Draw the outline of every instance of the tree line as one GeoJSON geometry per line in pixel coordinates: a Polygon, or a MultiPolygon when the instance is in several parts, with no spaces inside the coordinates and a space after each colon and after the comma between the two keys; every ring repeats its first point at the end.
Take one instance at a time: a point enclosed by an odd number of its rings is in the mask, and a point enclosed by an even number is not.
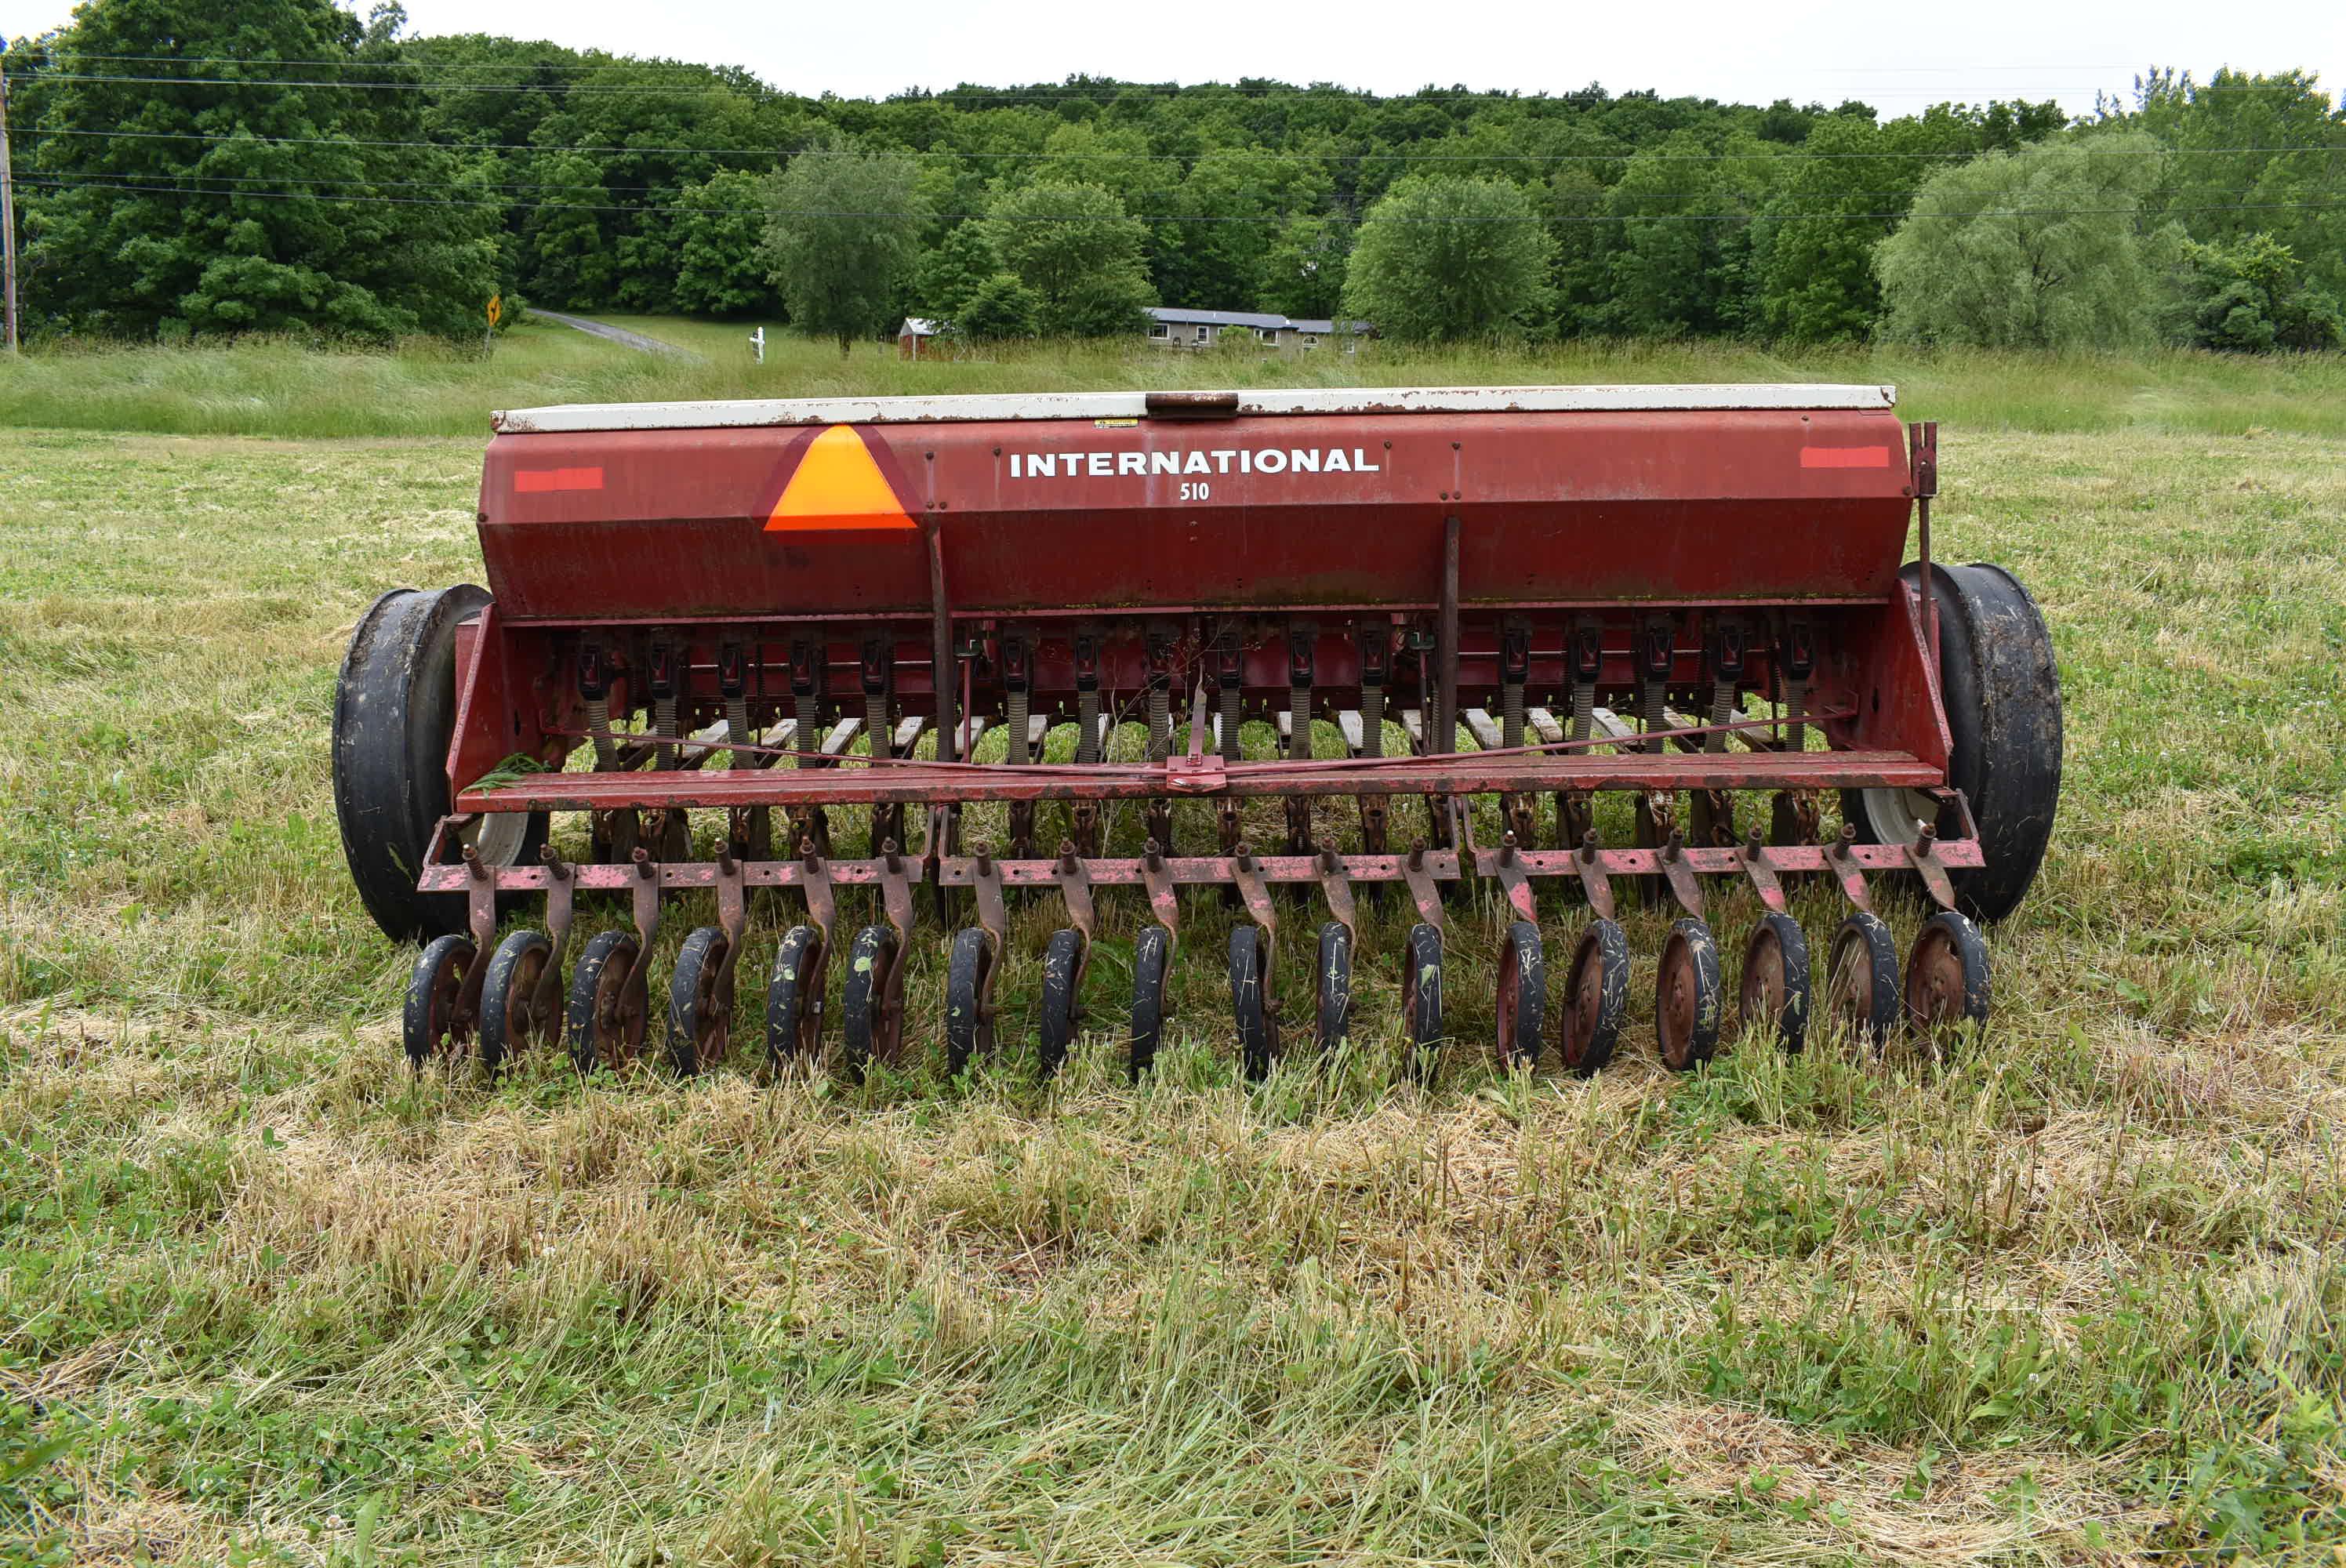
{"type": "Polygon", "coordinates": [[[70,25],[9,47],[28,321],[37,330],[138,338],[277,330],[372,338],[476,334],[489,292],[586,311],[780,316],[846,344],[909,314],[941,317],[974,338],[1128,332],[1149,304],[1369,319],[1383,335],[1414,341],[1732,334],[1805,344],[1879,339],[2064,347],[2172,341],[2246,351],[2335,346],[2346,288],[2346,115],[2310,74],[2151,73],[2076,121],[2054,103],[1944,104],[1888,119],[1864,103],[1752,106],[1595,88],[1536,97],[1447,88],[1391,97],[1256,78],[1186,87],[1094,78],[852,99],[786,94],[736,68],[625,57],[484,35],[409,38],[395,4],[359,19],[325,0],[250,0],[226,11],[184,0],[88,0],[70,25]]]}

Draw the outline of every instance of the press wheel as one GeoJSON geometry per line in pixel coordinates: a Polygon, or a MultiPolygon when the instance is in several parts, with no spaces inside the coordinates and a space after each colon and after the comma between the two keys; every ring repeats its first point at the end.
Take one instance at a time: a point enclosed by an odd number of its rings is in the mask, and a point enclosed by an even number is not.
{"type": "Polygon", "coordinates": [[[1603,1069],[1612,1059],[1627,1013],[1629,980],[1629,956],[1626,934],[1617,921],[1600,917],[1593,920],[1579,942],[1567,972],[1565,1023],[1559,1052],[1565,1068],[1587,1077],[1603,1069]]]}
{"type": "Polygon", "coordinates": [[[644,997],[629,995],[627,982],[641,950],[633,933],[616,930],[597,933],[584,949],[570,984],[566,1029],[573,1062],[583,1074],[605,1066],[618,1070],[635,1060],[640,1053],[648,1022],[644,997]]]}
{"type": "Polygon", "coordinates": [[[1906,1013],[1920,1034],[1933,1040],[1953,1033],[1963,1024],[1984,1028],[1991,1010],[1988,958],[1983,939],[1970,920],[1956,911],[1941,911],[1923,924],[1910,951],[1903,988],[1906,1013]]]}
{"type": "Polygon", "coordinates": [[[551,1045],[559,1042],[564,1020],[558,1005],[539,1009],[536,997],[553,952],[550,939],[539,931],[523,930],[508,934],[495,952],[484,977],[480,1005],[480,1054],[484,1064],[495,1068],[534,1044],[551,1045]]]}
{"type": "Polygon", "coordinates": [[[1543,943],[1537,925],[1519,920],[1510,925],[1502,942],[1498,961],[1496,1008],[1497,1029],[1496,1058],[1502,1071],[1519,1064],[1536,1065],[1542,1053],[1546,993],[1543,943]]]}
{"type": "Polygon", "coordinates": [[[478,952],[470,937],[452,932],[436,937],[423,947],[413,970],[403,1009],[403,1037],[406,1057],[418,1068],[434,1058],[448,1059],[466,1055],[472,1047],[477,1019],[475,1011],[462,1004],[465,980],[478,952]]]}
{"type": "Polygon", "coordinates": [[[1720,1032],[1722,983],[1716,942],[1706,922],[1690,916],[1675,921],[1658,960],[1657,973],[1656,1029],[1658,1053],[1664,1064],[1674,1072],[1689,1072],[1713,1056],[1720,1032]]]}
{"type": "Polygon", "coordinates": [[[1276,1045],[1276,1025],[1267,1005],[1266,989],[1268,949],[1259,927],[1243,924],[1231,930],[1229,952],[1229,976],[1244,1072],[1249,1081],[1260,1081],[1268,1075],[1276,1045]]]}
{"type": "Polygon", "coordinates": [[[1739,1023],[1747,1030],[1755,1028],[1775,1035],[1788,1052],[1802,1049],[1810,1010],[1810,963],[1804,932],[1790,914],[1770,911],[1757,923],[1746,947],[1739,988],[1739,1023]]]}
{"type": "Polygon", "coordinates": [[[732,1005],[729,979],[723,972],[729,943],[722,929],[704,926],[690,932],[680,947],[671,979],[668,1021],[668,1048],[671,1067],[681,1076],[691,1076],[720,1063],[728,1052],[732,1005]]]}
{"type": "Polygon", "coordinates": [[[1868,911],[1851,912],[1837,932],[1829,957],[1829,1004],[1833,1016],[1846,1023],[1853,1034],[1877,1049],[1884,1044],[1902,1007],[1895,942],[1886,923],[1868,911]]]}
{"type": "Polygon", "coordinates": [[[1161,1041],[1166,1008],[1166,983],[1172,945],[1171,932],[1161,924],[1144,928],[1135,944],[1133,995],[1130,1014],[1129,1073],[1136,1082],[1153,1067],[1161,1041]]]}

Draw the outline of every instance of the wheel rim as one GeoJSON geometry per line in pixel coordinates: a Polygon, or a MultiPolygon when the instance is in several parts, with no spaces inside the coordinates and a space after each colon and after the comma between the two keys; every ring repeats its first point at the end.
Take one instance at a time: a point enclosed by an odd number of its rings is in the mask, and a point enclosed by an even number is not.
{"type": "Polygon", "coordinates": [[[1577,1067],[1584,1060],[1601,1021],[1603,1006],[1601,960],[1594,936],[1585,937],[1576,955],[1568,983],[1569,1030],[1562,1051],[1567,1064],[1577,1067]]]}
{"type": "Polygon", "coordinates": [[[703,958],[696,986],[693,1021],[697,1068],[704,1070],[723,1061],[729,1045],[729,1008],[725,1005],[718,986],[728,950],[724,943],[713,945],[703,958]]]}
{"type": "Polygon", "coordinates": [[[637,1055],[646,1026],[645,1008],[627,1004],[627,982],[638,954],[623,948],[614,953],[597,978],[594,1012],[594,1047],[606,1066],[616,1071],[627,1066],[637,1055]]]}
{"type": "Polygon", "coordinates": [[[1773,931],[1763,926],[1755,937],[1747,953],[1739,993],[1744,1020],[1771,1029],[1780,1029],[1789,987],[1782,945],[1773,931]]]}
{"type": "Polygon", "coordinates": [[[1690,1059],[1692,1036],[1699,1007],[1698,983],[1690,945],[1683,936],[1674,932],[1667,942],[1659,962],[1658,979],[1657,1033],[1664,1061],[1675,1068],[1686,1066],[1690,1059]]]}
{"type": "Polygon", "coordinates": [[[494,812],[482,817],[468,837],[479,860],[493,867],[508,867],[515,864],[521,858],[529,832],[531,818],[526,812],[494,812]]]}
{"type": "Polygon", "coordinates": [[[1966,991],[1964,958],[1943,929],[1927,926],[1912,948],[1905,980],[1905,1003],[1917,1024],[1928,1031],[1957,1021],[1964,1017],[1966,991]]]}
{"type": "Polygon", "coordinates": [[[507,1049],[517,1049],[536,1044],[545,1034],[548,1020],[536,1005],[536,993],[550,955],[548,949],[533,945],[511,967],[505,1003],[507,1049]]]}
{"type": "Polygon", "coordinates": [[[1873,1015],[1872,961],[1868,942],[1859,932],[1845,930],[1835,942],[1832,953],[1831,996],[1834,1014],[1871,1038],[1880,1022],[1873,1015]]]}
{"type": "Polygon", "coordinates": [[[461,1054],[472,1033],[472,1020],[461,1014],[457,1004],[469,962],[463,955],[452,953],[448,962],[439,964],[434,974],[427,1012],[429,1054],[439,1057],[453,1057],[461,1054]]]}
{"type": "Polygon", "coordinates": [[[872,1058],[885,1064],[894,1064],[901,1033],[901,1008],[896,991],[900,970],[900,955],[892,942],[882,944],[872,975],[872,1016],[871,1034],[872,1058]]]}
{"type": "Polygon", "coordinates": [[[1870,789],[1861,792],[1861,803],[1874,842],[1883,844],[1912,843],[1924,825],[1935,825],[1938,818],[1938,803],[1923,791],[1896,789],[1870,789]]]}

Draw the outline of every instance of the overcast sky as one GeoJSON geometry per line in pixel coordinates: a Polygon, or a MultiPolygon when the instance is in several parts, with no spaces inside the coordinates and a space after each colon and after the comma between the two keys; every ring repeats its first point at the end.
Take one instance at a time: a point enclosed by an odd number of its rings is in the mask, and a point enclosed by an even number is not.
{"type": "MultiPolygon", "coordinates": [[[[1357,0],[1351,4],[1206,0],[1176,5],[1058,0],[998,5],[963,0],[869,0],[863,4],[702,0],[657,5],[623,0],[406,0],[414,32],[486,31],[621,52],[744,66],[777,86],[806,94],[882,95],[913,87],[1047,82],[1078,72],[1183,84],[1254,75],[1398,93],[1430,84],[1564,93],[1597,83],[1615,92],[1641,88],[1749,102],[1863,99],[1889,117],[1947,99],[2057,98],[2074,113],[2090,110],[2096,87],[2121,93],[2149,63],[2186,66],[2203,77],[2222,65],[2248,70],[2318,69],[2333,99],[2346,86],[2346,0],[2142,0],[2130,4],[2081,4],[2076,0],[1661,0],[1601,5],[1536,0],[1357,0]]],[[[0,0],[0,11],[25,8],[28,0],[0,0]]]]}
{"type": "MultiPolygon", "coordinates": [[[[2130,4],[2081,4],[2075,0],[1971,0],[1928,5],[1907,0],[1655,0],[1594,5],[1522,0],[1355,0],[1355,4],[1203,0],[1178,5],[1051,0],[994,6],[975,0],[869,0],[863,4],[697,0],[655,5],[629,0],[406,0],[413,33],[484,31],[625,53],[746,66],[777,86],[810,95],[878,96],[913,87],[1051,82],[1077,72],[1185,84],[1256,75],[1392,93],[1433,85],[1567,93],[1590,85],[1749,102],[1862,99],[1890,117],[1943,100],[2055,97],[2075,114],[2090,110],[2096,88],[2125,94],[2136,71],[2151,63],[2188,67],[2203,78],[2221,66],[2267,73],[2298,66],[2319,71],[2333,99],[2346,86],[2346,0],[2142,0],[2130,4]]],[[[0,0],[0,33],[15,36],[63,22],[68,0],[0,0]]]]}

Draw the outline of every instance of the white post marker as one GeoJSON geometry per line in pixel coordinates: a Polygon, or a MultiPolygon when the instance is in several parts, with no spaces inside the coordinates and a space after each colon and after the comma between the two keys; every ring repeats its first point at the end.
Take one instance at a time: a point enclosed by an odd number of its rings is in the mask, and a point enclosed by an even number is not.
{"type": "Polygon", "coordinates": [[[762,325],[753,331],[750,336],[756,363],[762,365],[764,357],[765,336],[762,325]]]}

